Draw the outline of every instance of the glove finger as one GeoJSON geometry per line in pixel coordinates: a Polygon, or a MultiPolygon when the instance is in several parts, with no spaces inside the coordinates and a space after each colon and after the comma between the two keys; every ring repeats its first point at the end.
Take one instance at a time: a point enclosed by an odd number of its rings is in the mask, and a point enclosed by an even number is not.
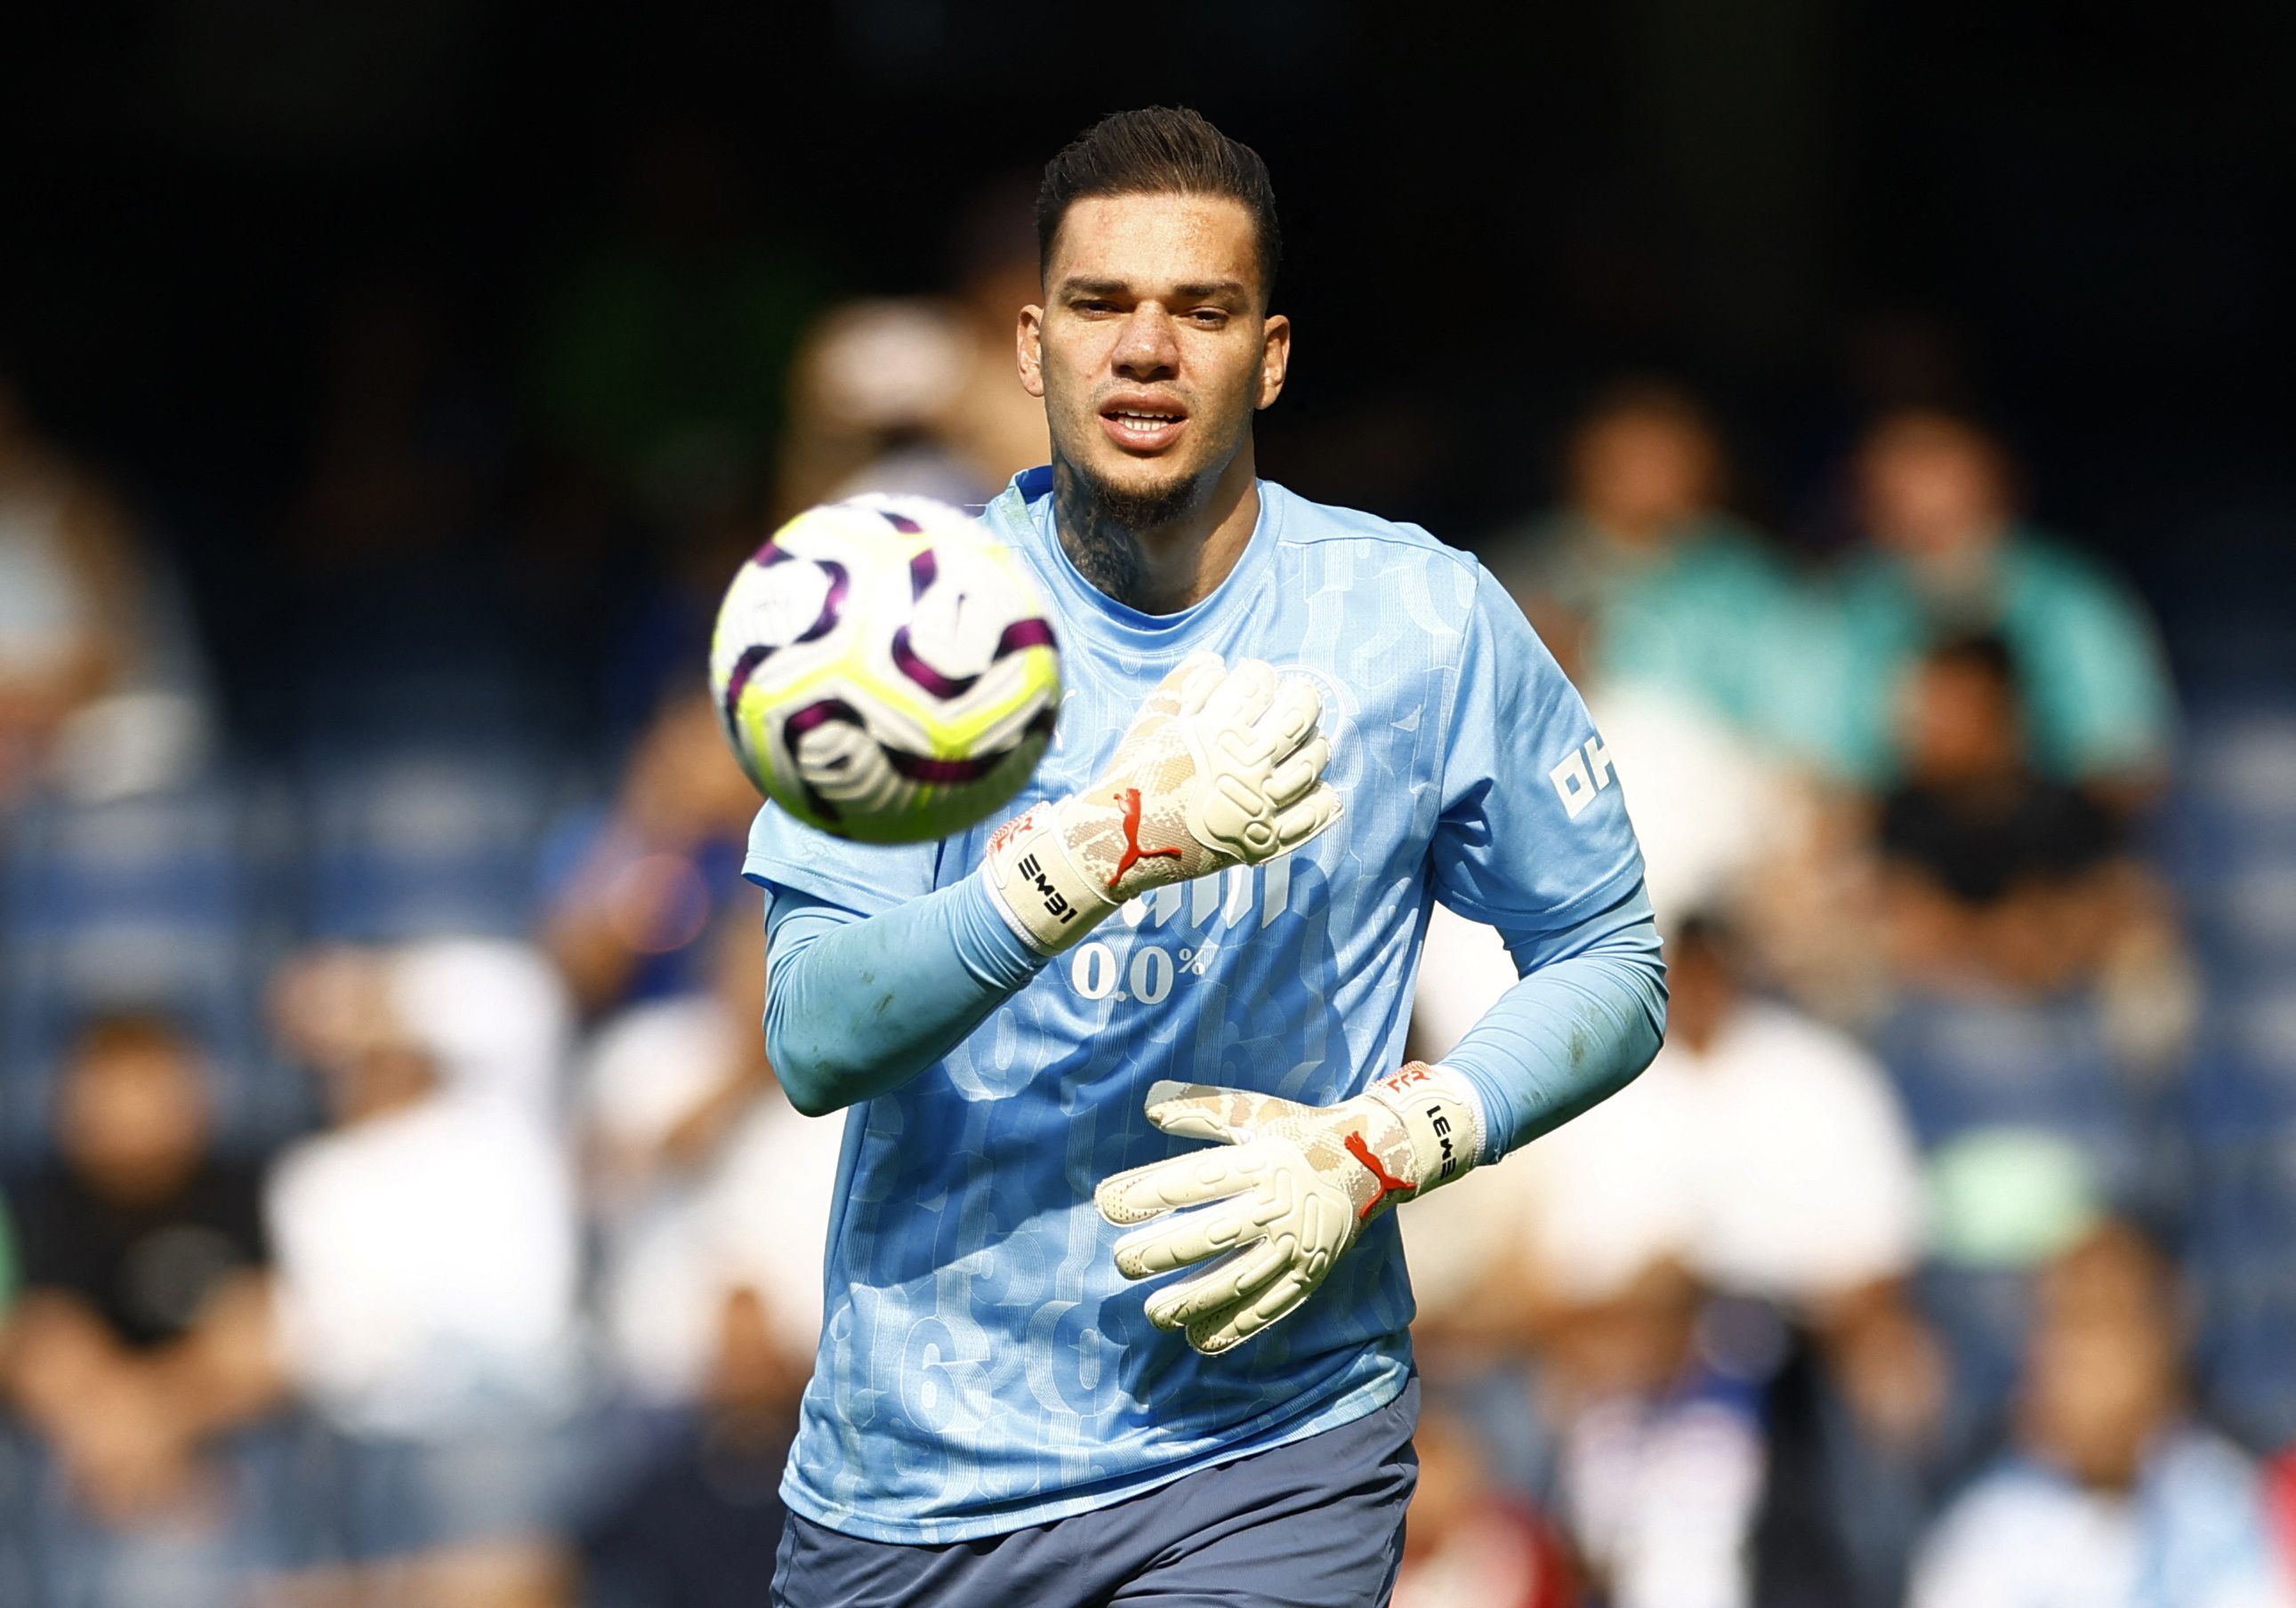
{"type": "Polygon", "coordinates": [[[1218,1355],[1246,1341],[1291,1314],[1311,1295],[1322,1281],[1287,1270],[1263,1291],[1224,1309],[1207,1313],[1188,1324],[1187,1339],[1193,1349],[1205,1355],[1218,1355]]]}
{"type": "Polygon", "coordinates": [[[1271,774],[1266,793],[1279,811],[1300,800],[1320,778],[1331,757],[1331,744],[1318,733],[1302,748],[1271,774]]]}
{"type": "Polygon", "coordinates": [[[1222,684],[1201,706],[1204,718],[1219,728],[1250,727],[1268,708],[1278,688],[1275,671],[1264,660],[1249,659],[1239,660],[1222,684]]]}
{"type": "Polygon", "coordinates": [[[1248,1145],[1198,1152],[1115,1174],[1102,1182],[1095,1191],[1095,1202],[1103,1218],[1113,1226],[1125,1227],[1145,1222],[1175,1209],[1214,1202],[1252,1187],[1265,1169],[1264,1161],[1251,1156],[1248,1145]]]}
{"type": "Polygon", "coordinates": [[[1272,755],[1278,759],[1292,753],[1316,733],[1323,710],[1323,700],[1313,684],[1301,676],[1283,676],[1268,708],[1255,723],[1255,731],[1268,742],[1272,755]]]}
{"type": "Polygon", "coordinates": [[[1159,684],[1158,694],[1171,693],[1178,714],[1193,714],[1201,710],[1227,678],[1228,671],[1222,655],[1208,650],[1200,650],[1188,655],[1159,684]]]}
{"type": "Polygon", "coordinates": [[[1280,809],[1273,823],[1277,842],[1284,851],[1297,848],[1321,833],[1345,813],[1341,796],[1326,783],[1318,783],[1301,800],[1280,809]]]}
{"type": "Polygon", "coordinates": [[[1289,1253],[1283,1245],[1263,1242],[1240,1246],[1192,1277],[1175,1282],[1152,1293],[1146,1303],[1146,1315],[1159,1329],[1174,1330],[1208,1317],[1229,1313],[1258,1294],[1285,1272],[1289,1253]]]}
{"type": "Polygon", "coordinates": [[[1117,1241],[1112,1256],[1118,1270],[1128,1279],[1140,1279],[1176,1270],[1236,1249],[1261,1236],[1259,1203],[1251,1197],[1224,1202],[1133,1231],[1117,1241]]]}

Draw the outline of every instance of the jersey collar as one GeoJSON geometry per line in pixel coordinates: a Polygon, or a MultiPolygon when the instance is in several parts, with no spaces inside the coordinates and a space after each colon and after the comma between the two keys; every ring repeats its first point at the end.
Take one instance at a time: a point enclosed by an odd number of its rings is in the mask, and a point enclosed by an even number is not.
{"type": "Polygon", "coordinates": [[[1224,638],[1228,622],[1253,609],[1267,581],[1283,521],[1283,488],[1264,480],[1259,480],[1259,511],[1251,536],[1232,570],[1209,596],[1185,610],[1168,615],[1145,614],[1110,597],[1080,574],[1059,542],[1053,525],[1053,470],[1043,466],[1021,472],[983,513],[993,532],[1024,555],[1054,595],[1056,614],[1066,625],[1081,626],[1091,638],[1142,658],[1176,660],[1199,647],[1224,638]]]}

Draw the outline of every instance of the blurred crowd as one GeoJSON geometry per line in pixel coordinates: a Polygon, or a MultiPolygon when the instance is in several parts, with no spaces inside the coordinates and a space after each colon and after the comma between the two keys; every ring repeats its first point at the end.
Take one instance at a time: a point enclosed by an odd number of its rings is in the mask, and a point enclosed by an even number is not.
{"type": "MultiPolygon", "coordinates": [[[[691,1608],[758,1602],[781,1526],[776,1486],[821,1314],[818,1268],[842,1123],[800,1117],[778,1094],[758,1029],[766,968],[758,895],[737,876],[754,795],[727,755],[699,676],[718,588],[775,518],[824,498],[882,488],[977,505],[1046,453],[1041,414],[1011,378],[1012,313],[1036,288],[1029,186],[985,190],[948,250],[946,295],[854,299],[743,213],[742,187],[706,145],[667,135],[632,162],[620,210],[550,277],[509,399],[463,361],[438,299],[415,280],[365,283],[345,299],[297,496],[275,536],[292,604],[257,753],[232,730],[185,589],[142,515],[42,433],[31,399],[0,386],[0,1170],[7,1203],[0,1392],[0,1603],[89,1608],[275,1604],[691,1608]]],[[[1726,435],[1693,393],[1645,379],[1595,396],[1563,443],[1555,506],[1478,545],[1593,705],[1603,741],[1542,780],[1563,795],[1623,787],[1669,948],[1673,1022],[1660,1061],[1628,1092],[1509,1161],[1405,1210],[1429,1404],[1399,1604],[1536,1608],[2257,1608],[2296,1601],[2296,1203],[2284,1072],[2296,1021],[2271,1012],[2296,899],[2195,907],[2289,841],[2296,745],[2184,727],[2145,606],[2073,539],[2035,529],[2004,439],[1966,414],[1905,407],[1874,419],[1841,469],[1851,540],[1819,562],[1737,515],[1726,435]]],[[[1513,977],[1496,936],[1437,911],[1413,1034],[1436,1058],[1513,977]]]]}
{"type": "MultiPolygon", "coordinates": [[[[1628,1089],[1507,1161],[1405,1210],[1423,1368],[1440,1427],[1422,1443],[1440,1505],[1415,1511],[1401,1602],[1600,1603],[1617,1608],[1964,1608],[2296,1603],[2287,1405],[2296,1335],[2257,1297],[2289,1259],[2284,1217],[2224,1142],[2232,1069],[2215,1065],[2202,956],[2156,847],[2191,790],[2163,650],[2142,602],[2076,546],[2029,522],[2010,454],[1978,420],[1933,406],[1896,408],[1870,422],[1841,472],[1856,541],[1824,564],[1799,563],[1729,511],[1727,453],[1699,401],[1671,385],[1635,381],[1595,398],[1566,444],[1563,505],[1485,553],[1587,696],[1603,739],[1550,778],[1565,799],[1617,782],[1640,832],[1669,964],[1669,1035],[1657,1062],[1628,1089]]],[[[1414,1026],[1420,1054],[1439,1057],[1513,977],[1496,933],[1436,912],[1414,1026]]]]}

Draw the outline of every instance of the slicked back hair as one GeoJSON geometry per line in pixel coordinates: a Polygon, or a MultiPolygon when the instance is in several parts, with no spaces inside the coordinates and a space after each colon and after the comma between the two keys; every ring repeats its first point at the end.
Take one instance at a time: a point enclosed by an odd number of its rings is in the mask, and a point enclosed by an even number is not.
{"type": "Polygon", "coordinates": [[[1254,220],[1264,303],[1273,290],[1281,256],[1281,234],[1272,186],[1265,163],[1254,150],[1226,135],[1193,109],[1153,106],[1107,115],[1081,134],[1048,163],[1036,204],[1041,271],[1048,272],[1056,236],[1070,204],[1083,197],[1170,193],[1224,197],[1241,203],[1254,220]]]}

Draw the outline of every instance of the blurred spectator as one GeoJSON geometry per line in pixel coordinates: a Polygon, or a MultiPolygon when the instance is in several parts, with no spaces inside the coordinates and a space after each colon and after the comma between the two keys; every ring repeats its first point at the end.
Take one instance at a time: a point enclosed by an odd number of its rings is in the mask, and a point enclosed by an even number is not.
{"type": "Polygon", "coordinates": [[[999,489],[953,445],[978,365],[987,360],[972,328],[957,309],[937,300],[910,299],[853,301],[832,312],[810,332],[795,366],[791,426],[784,442],[777,506],[783,518],[817,504],[873,491],[924,496],[959,505],[980,505],[999,489]]]}
{"type": "Polygon", "coordinates": [[[0,1373],[11,1398],[53,1448],[70,1495],[51,1524],[60,1568],[97,1604],[155,1600],[135,1595],[164,1580],[174,1602],[220,1601],[226,1570],[249,1561],[246,1494],[212,1453],[217,1438],[266,1415],[281,1399],[283,1381],[272,1340],[268,1258],[257,1173],[212,1154],[203,1077],[193,1048],[163,1020],[118,1015],[89,1024],[70,1051],[57,1093],[58,1164],[17,1194],[25,1292],[10,1321],[0,1373]]]}
{"type": "Polygon", "coordinates": [[[589,1600],[600,1608],[747,1603],[770,1571],[782,1520],[777,1488],[803,1382],[809,1374],[822,1317],[822,1268],[844,1120],[800,1116],[775,1086],[760,1031],[766,969],[764,927],[756,907],[734,903],[707,939],[709,989],[653,997],[623,1009],[599,1030],[587,1062],[582,1109],[588,1142],[590,1196],[603,1254],[599,1297],[608,1347],[627,1395],[656,1426],[657,1448],[628,1493],[584,1530],[589,1600]]]}
{"type": "Polygon", "coordinates": [[[788,1365],[804,1375],[816,1347],[822,1314],[821,1270],[844,1120],[808,1118],[791,1109],[773,1079],[758,1026],[763,1013],[764,934],[756,911],[735,909],[714,934],[712,989],[649,1001],[625,1011],[600,1030],[591,1054],[584,1095],[592,1161],[592,1196],[605,1256],[600,1289],[608,1340],[625,1383],[642,1404],[676,1406],[691,1401],[702,1387],[726,1290],[746,1287],[788,1365]]]}
{"type": "MultiPolygon", "coordinates": [[[[278,1253],[282,1336],[292,1375],[338,1430],[334,1550],[356,1581],[378,1571],[414,1571],[423,1583],[411,1601],[484,1604],[550,1601],[563,1563],[550,1541],[579,1469],[565,1445],[578,1380],[573,1325],[577,1250],[570,1180],[552,1128],[525,1099],[504,1097],[562,1030],[566,1009],[543,988],[491,989],[467,1015],[485,1027],[483,1038],[447,1027],[456,1013],[408,1010],[425,997],[405,974],[425,959],[416,952],[339,951],[290,964],[278,994],[283,1037],[324,1076],[332,1126],[283,1154],[269,1183],[266,1216],[278,1253]]],[[[529,956],[526,978],[547,977],[539,957],[529,956]]]]}
{"type": "Polygon", "coordinates": [[[1438,1407],[1423,1412],[1414,1437],[1419,1472],[1406,1533],[1404,1556],[1392,1598],[1394,1608],[1447,1608],[1467,1603],[1481,1608],[1569,1608],[1577,1599],[1567,1561],[1537,1515],[1496,1490],[1490,1480],[1483,1453],[1472,1429],[1438,1407]]]}
{"type": "Polygon", "coordinates": [[[752,1100],[775,1087],[761,1031],[766,960],[763,923],[745,905],[732,904],[701,945],[708,951],[709,966],[689,980],[701,987],[634,1004],[603,1024],[589,1045],[579,1084],[592,1202],[611,1216],[657,1186],[665,1177],[687,1172],[705,1162],[752,1100]]]}
{"type": "Polygon", "coordinates": [[[1906,779],[1880,806],[1882,938],[1900,997],[1874,1034],[1931,1159],[1938,1259],[1927,1297],[1956,1338],[1972,1403],[1997,1399],[2007,1384],[2022,1318],[2022,1271],[2062,1251],[2108,1203],[2165,1208],[2177,1170],[2173,1127],[2155,1120],[2162,1074],[2174,1070],[2194,1022],[2197,993],[2165,902],[2150,876],[2120,852],[2116,822],[2081,791],[2037,773],[2028,762],[2016,664],[1997,637],[1947,642],[1920,660],[1905,686],[1906,779]]]}
{"type": "MultiPolygon", "coordinates": [[[[1611,1575],[1618,1601],[1745,1603],[1755,1586],[1751,1546],[1765,1487],[1762,1401],[1791,1338],[1779,1315],[1809,1335],[1854,1427],[1845,1457],[1894,1465],[1925,1458],[1948,1396],[1944,1353],[1902,1292],[1923,1247],[1924,1204],[1919,1160],[1885,1073],[1862,1046],[1783,1005],[1746,997],[1732,939],[1709,919],[1685,920],[1669,940],[1669,1036],[1656,1062],[1629,1087],[1496,1168],[1409,1208],[1403,1218],[1431,1372],[1439,1374],[1453,1350],[1533,1341],[1538,1350],[1539,1410],[1556,1445],[1554,1479],[1578,1544],[1611,1575]],[[1697,1522],[1665,1516],[1687,1503],[1697,1522]],[[1621,1575],[1645,1581],[1630,1600],[1621,1575]]],[[[1886,1583],[1898,1565],[1884,1534],[1866,1571],[1886,1583]]],[[[1811,1523],[1844,1526],[1844,1514],[1820,1511],[1811,1523]]]]}
{"type": "Polygon", "coordinates": [[[2162,892],[2152,877],[2123,853],[2119,822],[2086,792],[2036,771],[2028,758],[2026,707],[2018,665],[2002,638],[1977,636],[1931,648],[1909,672],[1903,704],[1905,778],[1882,802],[1879,830],[1890,959],[1899,980],[1934,987],[1994,988],[2042,995],[2102,977],[2107,1035],[2117,1055],[2138,1068],[2163,1067],[2182,1053],[2198,1012],[2197,989],[2162,892]]]}
{"type": "Polygon", "coordinates": [[[1646,1266],[1628,1284],[1561,1313],[1546,1332],[1540,1405],[1557,1430],[1559,1502],[1582,1567],[1611,1608],[1750,1608],[1755,1599],[1751,1543],[1765,1473],[1756,1356],[1736,1355],[1701,1343],[1702,1291],[1676,1263],[1646,1266]]]}
{"type": "MultiPolygon", "coordinates": [[[[1644,851],[1649,892],[1662,918],[1724,902],[1805,828],[1808,811],[1781,765],[1778,744],[1803,683],[1792,663],[1804,611],[1789,572],[1753,530],[1721,509],[1726,470],[1720,438],[1694,399],[1670,386],[1636,381],[1607,391],[1580,420],[1565,450],[1568,506],[1493,554],[1494,570],[1519,598],[1549,648],[1577,677],[1604,740],[1593,780],[1606,787],[1618,775],[1644,851]]],[[[1439,924],[1431,934],[1440,973],[1447,970],[1453,936],[1439,924]]]]}
{"type": "Polygon", "coordinates": [[[522,589],[537,598],[583,571],[603,591],[598,632],[611,734],[623,737],[706,655],[711,624],[728,578],[758,542],[768,509],[795,353],[823,299],[817,273],[765,197],[774,170],[745,174],[725,140],[688,124],[658,127],[635,146],[623,168],[616,210],[601,234],[554,272],[526,362],[526,395],[543,451],[541,486],[522,549],[522,589]],[[554,549],[570,540],[577,550],[562,558],[554,549]]]}
{"type": "Polygon", "coordinates": [[[2180,1378],[2181,1325],[2174,1271],[2161,1253],[2124,1226],[2105,1225],[2054,1263],[2042,1279],[2019,1393],[2015,1451],[1977,1481],[1946,1513],[1923,1550],[1910,1600],[1913,1608],[2268,1608],[2296,1601],[2288,1574],[2275,1553],[2258,1470],[2246,1456],[2189,1419],[2180,1378]]]}
{"type": "Polygon", "coordinates": [[[1856,460],[1857,489],[1869,546],[1849,562],[1839,579],[1846,653],[1838,685],[1841,704],[1827,744],[1833,763],[1853,777],[1886,781],[1898,768],[1896,703],[1903,680],[1925,646],[1971,632],[1997,632],[2007,642],[2025,678],[2034,764],[2050,776],[2105,786],[2125,798],[2154,785],[2166,759],[2173,708],[2161,650],[2141,604],[2095,563],[2035,532],[2019,516],[2012,465],[2002,445],[1969,421],[1940,412],[1915,408],[1887,415],[1868,432],[1856,460]]]}
{"type": "MultiPolygon", "coordinates": [[[[1659,1261],[1677,1260],[1718,1291],[1782,1303],[1824,1326],[1840,1321],[1847,1346],[1869,1322],[1877,1335],[1903,1319],[1873,1297],[1908,1273],[1922,1251],[1924,1207],[1919,1158],[1885,1071],[1857,1043],[1778,1004],[1745,997],[1728,939],[1709,919],[1685,921],[1668,945],[1670,1003],[1668,1042],[1650,1068],[1626,1089],[1498,1168],[1414,1206],[1404,1220],[1423,1308],[1444,1309],[1447,1271],[1488,1250],[1494,1231],[1513,1241],[1546,1297],[1566,1305],[1607,1299],[1659,1261]]],[[[1900,1367],[1867,1369],[1876,1420],[1906,1425],[1917,1417],[1922,1380],[1900,1367]]],[[[1893,1333],[1890,1345],[1902,1365],[1905,1341],[1893,1333]]]]}
{"type": "Polygon", "coordinates": [[[991,185],[969,207],[959,228],[956,285],[949,298],[858,300],[831,312],[810,332],[794,368],[790,426],[783,448],[775,507],[783,520],[818,503],[873,491],[920,494],[960,505],[977,505],[1001,492],[1015,473],[1049,460],[1042,404],[1020,386],[1014,353],[1019,310],[1040,296],[1033,180],[991,185]]]}
{"type": "Polygon", "coordinates": [[[208,723],[202,673],[186,609],[168,577],[138,545],[121,509],[100,484],[39,435],[14,388],[0,377],[0,805],[55,772],[76,799],[97,800],[166,787],[188,776],[204,754],[208,723]]]}
{"type": "Polygon", "coordinates": [[[1565,449],[1566,506],[1495,555],[1495,568],[1523,605],[1550,650],[1591,694],[1624,684],[1660,690],[1686,703],[1717,713],[1744,732],[1767,733],[1774,726],[1773,703],[1792,684],[1778,675],[1777,636],[1794,617],[1791,576],[1753,530],[1722,508],[1726,468],[1721,441],[1703,407],[1671,384],[1634,381],[1601,395],[1578,422],[1565,449]]]}
{"type": "Polygon", "coordinates": [[[712,1359],[698,1418],[673,1440],[627,1497],[585,1530],[586,1602],[596,1608],[750,1608],[772,1575],[784,1515],[778,1490],[811,1358],[793,1357],[774,1327],[757,1289],[740,1285],[725,1292],[717,1306],[712,1359]]]}
{"type": "Polygon", "coordinates": [[[2084,969],[2085,950],[2106,931],[2106,923],[2070,912],[2036,909],[2033,895],[2089,884],[2119,848],[2116,825],[2103,808],[2071,785],[2046,778],[2028,767],[2016,672],[2007,645],[1996,636],[1954,641],[1930,652],[1911,673],[1905,702],[1906,779],[1882,800],[1879,834],[1882,853],[1895,874],[1890,882],[1900,971],[1921,973],[1966,963],[2045,986],[2084,969]],[[1995,920],[2006,909],[2029,919],[1995,920]]]}
{"type": "Polygon", "coordinates": [[[544,857],[552,904],[544,923],[545,942],[586,1013],[596,1013],[621,1002],[708,989],[706,936],[719,911],[735,903],[758,911],[757,897],[737,875],[759,797],[729,751],[711,698],[704,688],[684,686],[662,702],[627,762],[618,798],[609,810],[570,823],[544,857]]]}

